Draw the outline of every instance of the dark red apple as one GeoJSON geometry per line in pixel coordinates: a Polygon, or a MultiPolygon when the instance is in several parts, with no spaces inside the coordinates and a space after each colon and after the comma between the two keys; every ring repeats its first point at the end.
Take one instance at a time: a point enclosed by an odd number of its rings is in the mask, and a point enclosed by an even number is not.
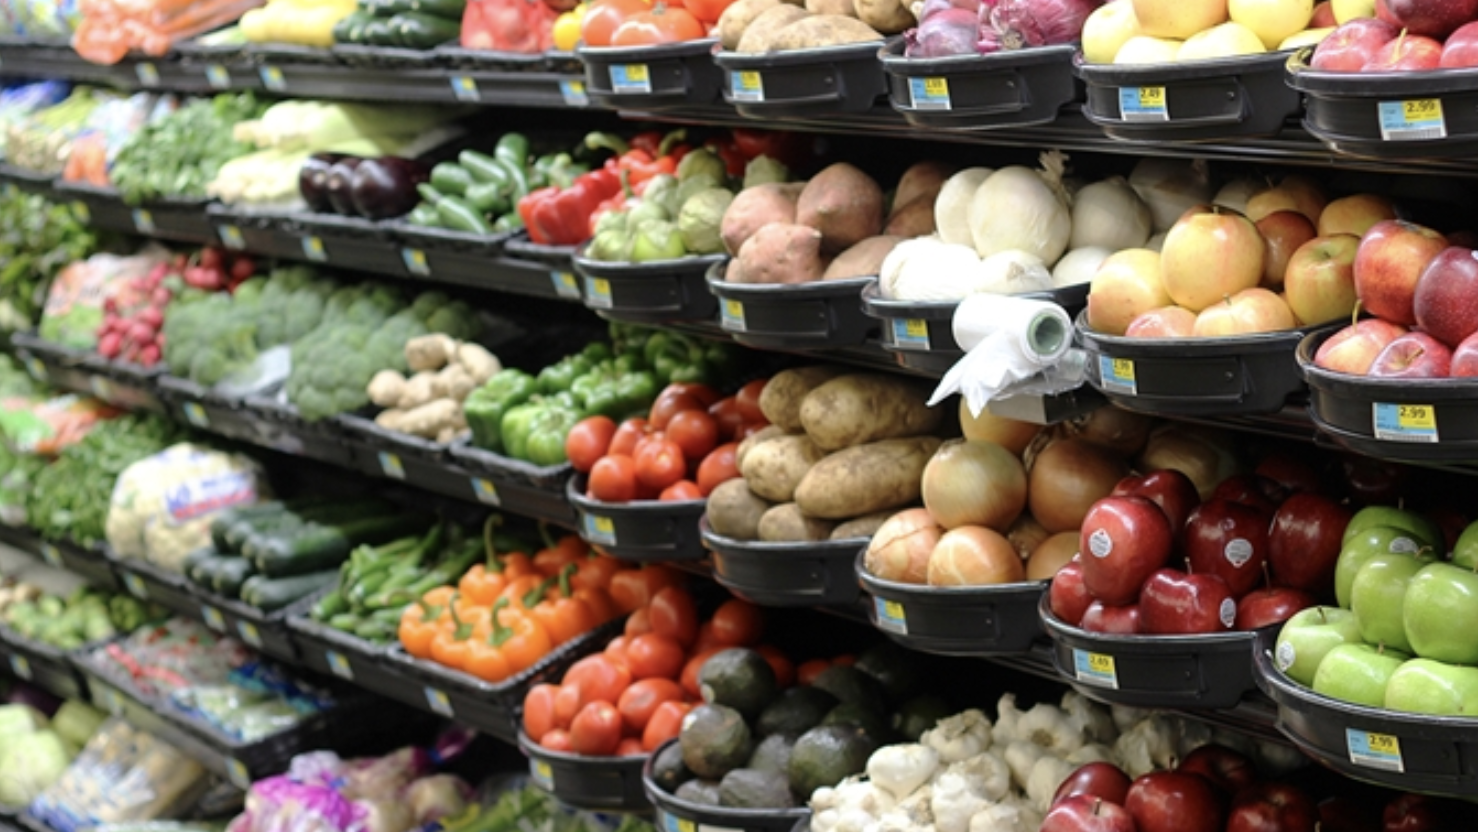
{"type": "Polygon", "coordinates": [[[1235,598],[1247,593],[1264,578],[1263,568],[1269,552],[1269,516],[1261,510],[1244,504],[1224,499],[1212,499],[1193,510],[1182,534],[1189,572],[1219,576],[1235,598]]]}
{"type": "Polygon", "coordinates": [[[1133,635],[1141,632],[1141,614],[1137,605],[1109,606],[1095,599],[1086,609],[1079,625],[1084,631],[1123,635],[1133,635]]]}
{"type": "Polygon", "coordinates": [[[1463,24],[1450,35],[1445,40],[1439,64],[1441,68],[1461,68],[1478,66],[1478,21],[1463,24]]]}
{"type": "Polygon", "coordinates": [[[1380,353],[1371,367],[1369,375],[1373,377],[1416,379],[1449,377],[1452,357],[1452,351],[1439,340],[1423,332],[1413,331],[1395,340],[1380,353]]]}
{"type": "Polygon", "coordinates": [[[1410,71],[1425,71],[1439,68],[1442,49],[1441,42],[1432,38],[1407,32],[1393,40],[1380,49],[1372,60],[1363,69],[1367,72],[1410,71]]]}
{"type": "Polygon", "coordinates": [[[1224,832],[1316,832],[1319,820],[1317,807],[1312,799],[1301,789],[1284,783],[1268,782],[1251,786],[1237,794],[1233,801],[1224,832]]]}
{"type": "Polygon", "coordinates": [[[1335,568],[1343,543],[1343,533],[1352,515],[1348,508],[1322,495],[1309,493],[1291,495],[1274,514],[1269,533],[1268,563],[1273,583],[1314,593],[1327,593],[1331,587],[1335,568]]]}
{"type": "Polygon", "coordinates": [[[1289,495],[1308,492],[1316,492],[1322,490],[1322,483],[1318,472],[1306,461],[1298,457],[1284,453],[1274,453],[1262,458],[1254,469],[1254,474],[1277,484],[1285,494],[1284,499],[1289,495]]]}
{"type": "Polygon", "coordinates": [[[1410,468],[1386,461],[1360,455],[1349,454],[1342,457],[1340,464],[1342,479],[1347,484],[1349,495],[1356,506],[1383,504],[1394,504],[1403,497],[1410,483],[1410,468]]]}
{"type": "Polygon", "coordinates": [[[1319,43],[1310,64],[1312,69],[1341,72],[1359,72],[1370,62],[1383,47],[1398,35],[1400,29],[1390,23],[1372,18],[1357,18],[1340,25],[1319,43]]]}
{"type": "Polygon", "coordinates": [[[1195,574],[1173,569],[1161,569],[1152,574],[1146,581],[1140,596],[1139,630],[1146,634],[1169,635],[1226,632],[1235,625],[1236,603],[1224,580],[1213,574],[1195,574]]]}
{"type": "Polygon", "coordinates": [[[1415,323],[1413,301],[1416,285],[1428,263],[1447,247],[1447,241],[1441,234],[1429,228],[1398,220],[1383,220],[1370,228],[1362,238],[1356,254],[1353,269],[1356,293],[1364,310],[1389,322],[1409,326],[1415,323]]]}
{"type": "Polygon", "coordinates": [[[1454,246],[1444,249],[1427,266],[1418,281],[1413,300],[1413,307],[1417,325],[1434,338],[1453,348],[1478,330],[1478,251],[1454,246]]]}
{"type": "Polygon", "coordinates": [[[1338,23],[1333,11],[1332,4],[1329,0],[1321,0],[1315,7],[1307,28],[1311,29],[1336,27],[1338,23]]]}
{"type": "Polygon", "coordinates": [[[1081,561],[1077,555],[1064,565],[1054,574],[1049,589],[1049,606],[1054,616],[1060,620],[1073,626],[1080,626],[1084,614],[1093,600],[1084,585],[1081,561]]]}
{"type": "Polygon", "coordinates": [[[1137,832],[1209,832],[1222,829],[1224,814],[1222,801],[1210,782],[1197,775],[1165,771],[1144,774],[1131,784],[1124,807],[1133,819],[1137,832]]]}
{"type": "Polygon", "coordinates": [[[1183,773],[1197,774],[1205,778],[1215,786],[1228,798],[1241,792],[1257,780],[1257,772],[1251,760],[1238,751],[1214,743],[1196,747],[1180,762],[1176,770],[1183,773]]]}
{"type": "Polygon", "coordinates": [[[1140,496],[1148,499],[1160,507],[1170,521],[1172,529],[1177,533],[1182,529],[1190,513],[1200,501],[1196,486],[1187,475],[1177,469],[1161,469],[1142,476],[1133,475],[1126,477],[1117,484],[1111,496],[1140,496]]]}
{"type": "Polygon", "coordinates": [[[1111,763],[1100,761],[1096,761],[1079,766],[1060,784],[1052,799],[1053,806],[1066,798],[1075,795],[1086,795],[1098,798],[1117,805],[1123,805],[1131,780],[1121,769],[1111,763]]]}
{"type": "Polygon", "coordinates": [[[1449,368],[1449,375],[1454,378],[1459,377],[1467,378],[1472,377],[1478,377],[1478,332],[1456,345],[1449,368]]]}
{"type": "Polygon", "coordinates": [[[1317,604],[1317,598],[1311,593],[1300,589],[1278,586],[1253,589],[1238,601],[1234,628],[1239,630],[1250,631],[1282,623],[1299,611],[1317,604]]]}
{"type": "Polygon", "coordinates": [[[1441,40],[1452,34],[1461,26],[1478,17],[1478,0],[1385,0],[1387,10],[1397,25],[1407,30],[1408,34],[1441,40]]]}
{"type": "Polygon", "coordinates": [[[1173,546],[1174,535],[1168,518],[1158,505],[1144,496],[1106,497],[1093,504],[1084,519],[1080,534],[1080,548],[1085,586],[1094,597],[1110,605],[1126,605],[1134,602],[1145,579],[1168,560],[1173,546]]]}
{"type": "Polygon", "coordinates": [[[1359,801],[1347,795],[1341,795],[1324,799],[1318,805],[1320,832],[1382,832],[1379,815],[1381,808],[1379,804],[1371,805],[1365,801],[1359,801]]]}
{"type": "Polygon", "coordinates": [[[1088,795],[1074,795],[1053,806],[1044,818],[1038,832],[1139,832],[1133,819],[1122,806],[1088,795]]]}
{"type": "Polygon", "coordinates": [[[1445,832],[1452,828],[1447,817],[1448,811],[1437,799],[1424,795],[1406,793],[1398,796],[1385,806],[1382,816],[1382,832],[1445,832]]]}
{"type": "Polygon", "coordinates": [[[1225,479],[1217,485],[1209,500],[1225,500],[1254,508],[1269,516],[1276,510],[1277,506],[1287,495],[1279,484],[1270,479],[1253,474],[1236,474],[1225,479]]]}
{"type": "Polygon", "coordinates": [[[1426,516],[1437,524],[1443,534],[1446,551],[1450,552],[1454,550],[1457,540],[1470,522],[1465,514],[1451,506],[1440,506],[1425,512],[1426,516]]]}

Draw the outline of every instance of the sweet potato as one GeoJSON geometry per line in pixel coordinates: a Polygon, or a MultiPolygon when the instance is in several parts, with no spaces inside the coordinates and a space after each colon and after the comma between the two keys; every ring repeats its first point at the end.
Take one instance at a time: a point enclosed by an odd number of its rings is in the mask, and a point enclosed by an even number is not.
{"type": "Polygon", "coordinates": [[[919,24],[908,4],[899,0],[854,0],[855,17],[881,34],[898,34],[919,24]]]}
{"type": "Polygon", "coordinates": [[[744,30],[735,51],[742,53],[760,53],[772,51],[776,48],[774,44],[782,32],[792,24],[810,17],[811,13],[800,7],[787,4],[783,4],[766,10],[756,17],[752,21],[744,30]]]}
{"type": "Polygon", "coordinates": [[[772,223],[795,223],[796,203],[805,183],[767,183],[742,190],[732,201],[722,217],[720,232],[725,248],[730,255],[737,255],[744,242],[762,226],[772,223]]]}
{"type": "Polygon", "coordinates": [[[741,246],[738,257],[729,263],[725,277],[727,281],[735,283],[787,284],[805,283],[820,279],[826,268],[821,256],[822,234],[816,230],[803,225],[772,223],[760,228],[741,246]]]}
{"type": "Polygon", "coordinates": [[[815,15],[794,22],[780,30],[770,41],[768,51],[782,51],[876,41],[881,41],[883,36],[866,24],[853,17],[837,15],[815,15]]]}
{"type": "Polygon", "coordinates": [[[782,4],[780,0],[736,0],[724,10],[719,19],[717,28],[722,48],[731,51],[736,50],[744,32],[754,20],[763,12],[782,4]]]}
{"type": "Polygon", "coordinates": [[[837,15],[851,17],[855,17],[854,0],[805,0],[805,9],[817,15],[837,15]]]}
{"type": "Polygon", "coordinates": [[[941,425],[941,409],[927,407],[928,390],[909,380],[895,376],[876,374],[849,374],[832,379],[818,386],[806,395],[801,404],[800,419],[807,434],[822,450],[831,451],[889,438],[915,436],[935,431],[941,425]]]}
{"type": "Polygon", "coordinates": [[[934,233],[936,229],[934,208],[935,196],[927,195],[915,199],[892,214],[884,228],[883,234],[909,238],[926,236],[934,233]]]}
{"type": "Polygon", "coordinates": [[[866,239],[842,252],[829,264],[821,279],[828,280],[878,275],[883,260],[891,250],[905,239],[901,236],[882,235],[866,239]]]}
{"type": "Polygon", "coordinates": [[[853,165],[844,162],[830,165],[814,176],[800,193],[796,208],[796,222],[816,228],[822,235],[821,247],[826,253],[834,255],[868,238],[880,234],[883,223],[883,193],[876,181],[853,165]]]}
{"type": "Polygon", "coordinates": [[[922,473],[926,464],[941,442],[937,437],[917,436],[906,438],[889,439],[849,448],[829,455],[810,467],[794,490],[794,500],[802,512],[812,517],[839,520],[900,507],[916,502],[920,497],[922,473]]]}
{"type": "Polygon", "coordinates": [[[928,196],[932,202],[948,179],[956,170],[954,166],[938,161],[926,160],[911,165],[901,176],[895,190],[890,218],[908,205],[921,197],[928,196]]]}

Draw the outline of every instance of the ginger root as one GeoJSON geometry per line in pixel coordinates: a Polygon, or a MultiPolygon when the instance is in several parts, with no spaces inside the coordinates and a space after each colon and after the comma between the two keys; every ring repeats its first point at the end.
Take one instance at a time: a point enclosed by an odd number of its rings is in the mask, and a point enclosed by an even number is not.
{"type": "Polygon", "coordinates": [[[411,338],[405,345],[405,358],[410,369],[416,372],[441,369],[454,359],[457,353],[458,342],[445,334],[435,333],[411,338]]]}
{"type": "Polygon", "coordinates": [[[464,368],[477,385],[483,384],[493,375],[502,369],[500,361],[490,352],[479,344],[464,342],[458,346],[455,360],[457,364],[464,368]]]}
{"type": "Polygon", "coordinates": [[[371,401],[376,405],[382,407],[396,407],[405,392],[407,381],[399,372],[387,369],[378,372],[371,380],[367,388],[367,393],[371,401]]]}

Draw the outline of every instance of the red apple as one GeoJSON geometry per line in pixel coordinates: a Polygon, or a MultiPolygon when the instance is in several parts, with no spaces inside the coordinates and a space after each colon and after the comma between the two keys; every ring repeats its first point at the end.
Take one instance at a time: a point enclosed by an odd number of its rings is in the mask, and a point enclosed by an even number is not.
{"type": "Polygon", "coordinates": [[[1341,72],[1357,72],[1362,70],[1384,46],[1398,35],[1399,28],[1387,22],[1369,18],[1356,18],[1339,26],[1319,43],[1310,64],[1312,69],[1341,72]]]}
{"type": "Polygon", "coordinates": [[[1222,801],[1208,781],[1197,775],[1174,772],[1162,771],[1143,775],[1131,784],[1124,807],[1133,818],[1137,832],[1209,832],[1222,829],[1224,812],[1222,801]]]}
{"type": "Polygon", "coordinates": [[[1268,514],[1256,508],[1228,500],[1214,498],[1199,506],[1191,513],[1183,532],[1184,546],[1189,570],[1195,573],[1215,575],[1223,580],[1232,596],[1241,597],[1261,581],[1268,552],[1268,514]]]}
{"type": "Polygon", "coordinates": [[[1085,586],[1094,597],[1110,605],[1126,605],[1134,602],[1145,579],[1168,560],[1173,546],[1174,534],[1167,516],[1155,503],[1143,496],[1106,497],[1093,505],[1085,517],[1080,531],[1080,548],[1085,586]]]}
{"type": "Polygon", "coordinates": [[[1259,286],[1240,291],[1206,307],[1197,315],[1192,333],[1196,337],[1225,337],[1286,330],[1297,326],[1296,318],[1284,299],[1271,290],[1259,286]]]}
{"type": "Polygon", "coordinates": [[[1054,616],[1064,622],[1073,626],[1079,626],[1085,612],[1093,600],[1084,585],[1081,561],[1077,555],[1061,568],[1053,576],[1049,589],[1049,606],[1054,616]]]}
{"type": "Polygon", "coordinates": [[[1225,632],[1231,630],[1235,622],[1236,604],[1225,581],[1213,574],[1193,574],[1173,569],[1159,569],[1145,581],[1139,603],[1140,631],[1147,634],[1171,635],[1225,632]]]}
{"type": "Polygon", "coordinates": [[[1272,453],[1262,458],[1256,466],[1253,473],[1261,479],[1276,483],[1284,495],[1284,499],[1293,494],[1320,491],[1323,485],[1317,471],[1303,459],[1282,453],[1272,453]]]}
{"type": "Polygon", "coordinates": [[[1391,322],[1409,326],[1415,322],[1413,301],[1416,285],[1426,267],[1447,245],[1446,239],[1436,231],[1404,221],[1380,221],[1365,234],[1358,248],[1354,264],[1354,280],[1357,294],[1365,311],[1391,322]]]}
{"type": "Polygon", "coordinates": [[[1376,358],[1385,347],[1407,332],[1406,328],[1377,318],[1370,318],[1358,322],[1339,331],[1324,341],[1316,352],[1314,362],[1316,366],[1332,371],[1355,375],[1364,375],[1368,373],[1376,358]]]}
{"type": "Polygon", "coordinates": [[[1367,72],[1407,71],[1423,71],[1435,69],[1439,67],[1443,44],[1432,38],[1406,32],[1385,45],[1363,69],[1367,72]]]}
{"type": "Polygon", "coordinates": [[[1478,66],[1478,20],[1464,24],[1446,38],[1439,63],[1441,68],[1461,68],[1478,66]]]}
{"type": "Polygon", "coordinates": [[[1200,746],[1190,752],[1178,765],[1175,771],[1199,775],[1218,788],[1228,799],[1256,783],[1257,773],[1251,760],[1238,751],[1213,743],[1200,746]]]}
{"type": "Polygon", "coordinates": [[[1098,600],[1094,600],[1085,611],[1079,625],[1084,631],[1124,635],[1133,635],[1141,632],[1141,615],[1138,606],[1134,604],[1113,606],[1107,605],[1098,600]]]}
{"type": "Polygon", "coordinates": [[[1332,3],[1328,0],[1322,0],[1314,6],[1312,15],[1306,29],[1332,28],[1339,24],[1333,12],[1332,3]]]}
{"type": "Polygon", "coordinates": [[[1314,237],[1299,247],[1290,257],[1285,272],[1284,287],[1287,303],[1299,321],[1308,324],[1317,324],[1349,317],[1355,308],[1356,298],[1353,266],[1360,239],[1350,234],[1314,237]]]}
{"type": "Polygon", "coordinates": [[[1299,788],[1284,783],[1268,782],[1251,786],[1235,795],[1224,832],[1316,832],[1319,818],[1317,807],[1311,798],[1299,788]]]}
{"type": "Polygon", "coordinates": [[[1341,457],[1340,466],[1342,481],[1346,483],[1349,495],[1354,505],[1359,506],[1382,504],[1395,504],[1407,493],[1412,471],[1409,467],[1361,455],[1349,454],[1341,457]]]}
{"type": "Polygon", "coordinates": [[[1427,266],[1418,281],[1413,298],[1413,309],[1417,325],[1436,339],[1453,348],[1478,330],[1478,251],[1460,247],[1449,247],[1440,252],[1427,266]]]}
{"type": "Polygon", "coordinates": [[[1396,24],[1407,30],[1408,34],[1439,39],[1446,38],[1461,26],[1478,17],[1478,0],[1385,0],[1387,10],[1396,24]]]}
{"type": "Polygon", "coordinates": [[[1302,214],[1292,210],[1279,210],[1266,215],[1254,224],[1264,240],[1264,271],[1261,286],[1277,291],[1283,286],[1285,270],[1292,255],[1300,246],[1317,236],[1314,223],[1302,214]]]}
{"type": "Polygon", "coordinates": [[[1250,631],[1282,623],[1299,611],[1318,604],[1315,596],[1303,590],[1277,586],[1253,589],[1238,601],[1234,627],[1239,630],[1250,631]]]}
{"type": "Polygon", "coordinates": [[[1133,819],[1122,806],[1089,795],[1074,795],[1053,806],[1044,818],[1038,832],[1138,832],[1133,819]]]}
{"type": "Polygon", "coordinates": [[[1053,797],[1051,804],[1055,805],[1066,798],[1075,795],[1086,795],[1122,806],[1132,779],[1113,763],[1097,761],[1079,766],[1060,784],[1053,797]]]}
{"type": "Polygon", "coordinates": [[[1166,306],[1144,312],[1135,317],[1126,328],[1125,335],[1131,337],[1191,337],[1197,315],[1179,306],[1166,306]]]}
{"type": "Polygon", "coordinates": [[[1224,479],[1217,484],[1209,499],[1230,501],[1257,509],[1270,517],[1288,493],[1277,481],[1255,474],[1235,474],[1224,479]]]}
{"type": "Polygon", "coordinates": [[[1161,469],[1142,476],[1133,475],[1122,479],[1110,496],[1142,496],[1152,501],[1164,512],[1171,523],[1172,530],[1178,534],[1183,527],[1190,513],[1200,501],[1197,489],[1188,476],[1176,469],[1161,469]]]}
{"type": "Polygon", "coordinates": [[[1343,533],[1352,515],[1348,508],[1324,496],[1311,493],[1298,493],[1288,498],[1274,514],[1269,533],[1268,563],[1274,584],[1326,595],[1331,587],[1336,564],[1343,545],[1343,533]]]}
{"type": "Polygon", "coordinates": [[[1453,828],[1445,806],[1436,799],[1425,795],[1407,793],[1394,798],[1384,809],[1382,817],[1383,824],[1382,832],[1444,832],[1453,828]]]}
{"type": "Polygon", "coordinates": [[[1393,341],[1378,355],[1369,372],[1371,377],[1394,378],[1444,378],[1449,376],[1452,352],[1445,344],[1423,332],[1411,332],[1393,341]]]}
{"type": "Polygon", "coordinates": [[[1388,4],[1388,0],[1376,0],[1375,4],[1376,18],[1377,19],[1399,29],[1401,28],[1395,16],[1391,11],[1388,4]]]}
{"type": "Polygon", "coordinates": [[[1365,801],[1358,801],[1346,794],[1323,799],[1317,806],[1319,817],[1319,832],[1381,832],[1381,822],[1378,816],[1380,809],[1378,804],[1373,806],[1365,801]]]}

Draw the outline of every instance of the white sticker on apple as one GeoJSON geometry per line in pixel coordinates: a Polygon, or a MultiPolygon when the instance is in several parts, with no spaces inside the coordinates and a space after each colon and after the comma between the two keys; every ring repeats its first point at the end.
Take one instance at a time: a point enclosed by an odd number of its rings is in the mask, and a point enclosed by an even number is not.
{"type": "Polygon", "coordinates": [[[1248,540],[1241,538],[1235,538],[1227,543],[1224,549],[1224,555],[1226,559],[1233,567],[1240,568],[1249,562],[1253,554],[1252,544],[1248,540]]]}
{"type": "Polygon", "coordinates": [[[1397,537],[1390,542],[1388,546],[1388,552],[1395,554],[1415,554],[1419,551],[1420,547],[1413,539],[1406,537],[1397,537]]]}
{"type": "Polygon", "coordinates": [[[1090,534],[1089,539],[1089,549],[1091,554],[1098,558],[1105,558],[1112,552],[1113,546],[1113,542],[1109,534],[1103,529],[1097,529],[1090,534]]]}
{"type": "Polygon", "coordinates": [[[1234,600],[1230,598],[1226,598],[1221,602],[1219,610],[1219,617],[1224,627],[1231,629],[1234,625],[1236,613],[1236,604],[1234,600]]]}
{"type": "Polygon", "coordinates": [[[1280,671],[1286,672],[1294,663],[1296,659],[1296,652],[1292,643],[1288,642],[1284,642],[1276,646],[1275,655],[1276,665],[1280,671]]]}

